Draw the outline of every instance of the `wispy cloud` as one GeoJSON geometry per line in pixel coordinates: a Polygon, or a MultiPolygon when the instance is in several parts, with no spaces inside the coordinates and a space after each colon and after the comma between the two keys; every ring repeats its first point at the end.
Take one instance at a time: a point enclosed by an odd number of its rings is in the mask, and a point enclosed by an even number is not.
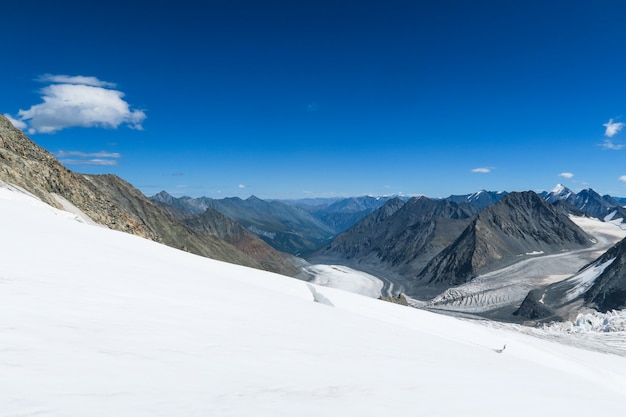
{"type": "Polygon", "coordinates": [[[563,172],[557,175],[559,176],[568,179],[570,179],[574,177],[574,174],[569,172],[563,172]]]}
{"type": "Polygon", "coordinates": [[[619,177],[619,181],[624,182],[626,182],[626,175],[623,175],[619,177]]]}
{"type": "Polygon", "coordinates": [[[606,128],[605,132],[605,136],[610,138],[622,130],[622,129],[626,124],[621,122],[613,122],[613,121],[612,117],[607,123],[602,125],[606,128]]]}
{"type": "Polygon", "coordinates": [[[100,80],[98,78],[91,76],[80,76],[59,75],[46,74],[39,76],[36,80],[43,83],[60,84],[65,84],[84,85],[100,87],[115,88],[117,85],[114,83],[109,82],[100,80]]]}
{"type": "Polygon", "coordinates": [[[146,117],[145,111],[134,109],[123,98],[125,94],[118,90],[112,89],[117,85],[89,76],[75,76],[46,74],[41,76],[36,80],[52,84],[40,89],[43,102],[32,106],[26,110],[19,110],[16,121],[21,122],[24,130],[28,127],[28,133],[53,133],[71,127],[85,127],[118,128],[121,124],[125,124],[134,129],[143,130],[142,124],[146,117]]]}
{"type": "Polygon", "coordinates": [[[605,139],[603,143],[599,145],[604,149],[613,150],[618,150],[623,149],[626,145],[622,144],[617,144],[613,142],[613,141],[609,139],[605,139]]]}
{"type": "Polygon", "coordinates": [[[247,188],[247,186],[243,184],[239,184],[238,187],[238,188],[243,189],[247,188]]]}
{"type": "Polygon", "coordinates": [[[92,166],[96,165],[103,166],[117,166],[119,163],[118,159],[122,156],[120,153],[103,151],[97,152],[67,151],[60,150],[53,154],[65,165],[80,166],[92,166]]]}
{"type": "Polygon", "coordinates": [[[121,153],[103,151],[90,153],[86,152],[78,151],[65,151],[61,150],[54,153],[57,158],[73,157],[90,158],[121,158],[121,153]]]}
{"type": "Polygon", "coordinates": [[[479,167],[471,170],[471,172],[476,173],[489,173],[495,168],[489,167],[479,167]]]}
{"type": "Polygon", "coordinates": [[[115,166],[119,164],[118,160],[106,159],[95,158],[93,159],[60,159],[59,161],[65,165],[80,166],[96,166],[94,165],[103,166],[115,166]]]}

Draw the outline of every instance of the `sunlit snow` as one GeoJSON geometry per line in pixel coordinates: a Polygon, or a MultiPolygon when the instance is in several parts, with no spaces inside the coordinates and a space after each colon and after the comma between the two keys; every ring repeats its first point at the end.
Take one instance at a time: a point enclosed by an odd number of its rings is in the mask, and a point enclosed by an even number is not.
{"type": "Polygon", "coordinates": [[[374,298],[380,297],[384,285],[382,281],[373,275],[344,266],[338,265],[327,265],[319,264],[305,267],[305,272],[312,277],[309,281],[316,284],[320,285],[344,290],[374,298]]]}
{"type": "Polygon", "coordinates": [[[18,191],[0,187],[0,413],[3,417],[218,416],[380,416],[393,414],[440,416],[525,416],[533,415],[622,416],[626,395],[626,358],[575,348],[513,331],[512,327],[496,328],[388,303],[331,288],[313,287],[335,306],[315,303],[307,282],[203,258],[136,237],[79,222],[77,215],[56,210],[18,191]]]}

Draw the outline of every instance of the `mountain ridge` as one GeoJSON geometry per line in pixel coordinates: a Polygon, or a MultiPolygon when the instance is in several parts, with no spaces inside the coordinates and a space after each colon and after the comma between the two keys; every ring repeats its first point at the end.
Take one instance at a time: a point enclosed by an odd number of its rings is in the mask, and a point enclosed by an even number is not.
{"type": "MultiPolygon", "coordinates": [[[[194,231],[180,222],[172,215],[159,207],[131,185],[115,175],[91,175],[75,173],[65,167],[49,152],[37,145],[20,130],[15,128],[8,119],[0,115],[0,180],[21,187],[53,207],[64,209],[56,194],[68,201],[95,222],[113,229],[133,234],[177,248],[186,250],[202,256],[261,269],[262,265],[253,258],[256,252],[247,254],[217,236],[194,231]]],[[[283,264],[273,266],[271,271],[295,274],[295,269],[286,260],[283,264]]]]}

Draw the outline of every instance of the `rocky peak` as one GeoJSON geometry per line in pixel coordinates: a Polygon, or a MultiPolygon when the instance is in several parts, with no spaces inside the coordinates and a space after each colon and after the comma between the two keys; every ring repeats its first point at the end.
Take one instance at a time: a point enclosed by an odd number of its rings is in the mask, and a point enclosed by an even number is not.
{"type": "Polygon", "coordinates": [[[591,239],[566,216],[554,208],[533,191],[508,193],[498,203],[483,210],[456,241],[431,260],[418,277],[423,282],[450,285],[457,285],[469,281],[479,274],[515,263],[530,254],[559,252],[566,249],[582,248],[591,245],[591,239]]]}

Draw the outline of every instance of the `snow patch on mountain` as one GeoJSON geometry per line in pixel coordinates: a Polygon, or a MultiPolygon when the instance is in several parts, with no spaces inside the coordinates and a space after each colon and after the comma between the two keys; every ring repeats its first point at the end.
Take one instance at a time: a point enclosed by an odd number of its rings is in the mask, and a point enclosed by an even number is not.
{"type": "Polygon", "coordinates": [[[564,301],[568,302],[580,296],[590,288],[598,277],[602,274],[607,267],[612,264],[615,259],[614,258],[600,264],[591,266],[567,280],[575,285],[573,288],[567,291],[564,301]]]}

